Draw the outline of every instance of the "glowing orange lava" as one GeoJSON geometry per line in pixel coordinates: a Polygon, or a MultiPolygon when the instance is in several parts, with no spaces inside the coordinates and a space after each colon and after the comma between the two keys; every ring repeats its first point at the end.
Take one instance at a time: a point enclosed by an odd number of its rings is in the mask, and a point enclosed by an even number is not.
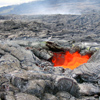
{"type": "Polygon", "coordinates": [[[83,56],[78,52],[76,52],[72,54],[68,51],[67,50],[64,54],[63,52],[58,53],[54,53],[54,55],[52,59],[53,64],[54,62],[54,67],[60,66],[64,68],[70,68],[72,70],[79,66],[79,65],[83,65],[82,64],[87,62],[90,57],[90,55],[88,55],[88,54],[83,56]]]}

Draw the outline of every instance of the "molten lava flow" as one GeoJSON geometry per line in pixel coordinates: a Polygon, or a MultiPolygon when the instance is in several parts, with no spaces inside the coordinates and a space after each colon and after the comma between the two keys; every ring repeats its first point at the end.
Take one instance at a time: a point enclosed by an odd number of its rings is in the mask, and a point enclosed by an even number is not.
{"type": "Polygon", "coordinates": [[[82,56],[78,53],[80,52],[76,52],[72,54],[68,51],[64,53],[62,52],[58,53],[54,53],[54,55],[52,61],[53,62],[55,67],[60,66],[64,68],[69,68],[73,70],[74,69],[80,65],[87,62],[90,57],[90,55],[86,55],[82,56]]]}

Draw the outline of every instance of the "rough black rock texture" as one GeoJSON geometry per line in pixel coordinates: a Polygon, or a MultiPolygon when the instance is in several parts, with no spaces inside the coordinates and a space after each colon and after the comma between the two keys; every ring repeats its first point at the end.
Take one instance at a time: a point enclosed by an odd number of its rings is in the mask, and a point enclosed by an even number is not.
{"type": "Polygon", "coordinates": [[[87,15],[68,15],[36,16],[19,16],[18,20],[15,14],[11,16],[12,20],[9,20],[10,15],[8,16],[4,16],[4,20],[0,20],[0,77],[0,99],[3,100],[28,100],[42,100],[88,100],[86,99],[95,100],[99,100],[100,96],[100,55],[99,30],[100,25],[99,24],[99,14],[91,14],[91,16],[87,15]],[[90,54],[91,56],[87,63],[85,63],[73,70],[67,68],[65,69],[60,66],[56,67],[54,67],[52,61],[53,53],[56,52],[66,52],[64,51],[68,51],[72,53],[76,51],[78,51],[81,55],[90,54]],[[21,17],[23,19],[20,21],[21,17]],[[80,23],[82,25],[79,25],[79,21],[80,23]],[[96,19],[94,18],[97,17],[96,19]]]}
{"type": "MultiPolygon", "coordinates": [[[[77,48],[77,43],[73,43],[72,46],[69,42],[69,47],[61,45],[62,43],[63,42],[47,41],[41,41],[35,42],[37,41],[21,40],[4,40],[0,42],[0,63],[1,61],[0,71],[1,79],[0,77],[1,85],[0,91],[1,95],[0,98],[8,98],[7,100],[11,99],[14,100],[19,99],[21,95],[23,100],[26,99],[23,97],[30,98],[30,100],[33,98],[37,100],[61,100],[65,99],[65,98],[70,100],[72,99],[79,98],[79,99],[84,97],[89,96],[89,97],[94,96],[98,97],[100,93],[100,86],[99,88],[100,80],[100,71],[99,64],[100,66],[99,59],[99,54],[100,52],[99,47],[99,43],[94,43],[95,47],[93,46],[96,50],[92,52],[92,50],[88,48],[92,47],[89,42],[84,42],[78,46],[79,49],[75,49],[77,48]],[[89,61],[73,70],[67,69],[65,69],[59,66],[60,67],[53,67],[53,65],[50,59],[53,55],[53,52],[56,50],[60,52],[60,49],[62,53],[62,51],[69,50],[71,53],[73,48],[73,52],[79,50],[80,54],[83,50],[84,51],[87,49],[87,52],[84,52],[84,54],[88,53],[92,54],[92,55],[89,61]],[[13,94],[14,95],[9,94],[5,94],[9,92],[13,94]]],[[[68,45],[67,41],[65,43],[68,45]]]]}

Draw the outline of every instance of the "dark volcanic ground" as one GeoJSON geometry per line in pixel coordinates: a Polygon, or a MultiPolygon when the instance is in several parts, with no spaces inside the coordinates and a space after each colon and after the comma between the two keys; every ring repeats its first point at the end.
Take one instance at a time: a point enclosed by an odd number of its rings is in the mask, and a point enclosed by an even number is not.
{"type": "Polygon", "coordinates": [[[45,38],[49,37],[48,38],[52,36],[52,39],[58,38],[62,40],[64,39],[78,41],[95,41],[99,42],[100,40],[99,38],[100,34],[99,35],[100,29],[100,16],[99,12],[93,12],[95,13],[91,13],[80,15],[42,15],[26,16],[12,15],[4,16],[0,16],[0,39],[10,39],[23,38],[36,37],[45,38]]]}
{"type": "Polygon", "coordinates": [[[99,35],[100,29],[100,14],[96,12],[92,13],[81,15],[42,15],[26,16],[12,15],[0,16],[0,100],[99,100],[100,98],[100,33],[99,35]],[[60,66],[54,67],[52,62],[51,62],[54,52],[63,52],[65,51],[69,51],[72,53],[78,51],[81,55],[90,54],[92,55],[88,62],[81,65],[75,69],[71,70],[67,68],[65,69],[60,66]]]}

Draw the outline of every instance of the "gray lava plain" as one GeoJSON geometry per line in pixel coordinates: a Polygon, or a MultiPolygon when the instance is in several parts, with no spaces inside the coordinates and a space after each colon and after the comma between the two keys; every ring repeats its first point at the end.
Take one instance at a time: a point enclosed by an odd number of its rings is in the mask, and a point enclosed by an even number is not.
{"type": "Polygon", "coordinates": [[[91,12],[80,15],[63,15],[59,14],[51,15],[29,15],[31,16],[25,15],[0,15],[0,100],[99,100],[100,98],[100,12],[91,12]],[[88,62],[84,64],[80,65],[80,66],[73,70],[65,69],[60,66],[55,68],[51,60],[53,56],[53,52],[63,52],[67,50],[71,52],[79,51],[81,55],[90,54],[92,55],[88,62]]]}

